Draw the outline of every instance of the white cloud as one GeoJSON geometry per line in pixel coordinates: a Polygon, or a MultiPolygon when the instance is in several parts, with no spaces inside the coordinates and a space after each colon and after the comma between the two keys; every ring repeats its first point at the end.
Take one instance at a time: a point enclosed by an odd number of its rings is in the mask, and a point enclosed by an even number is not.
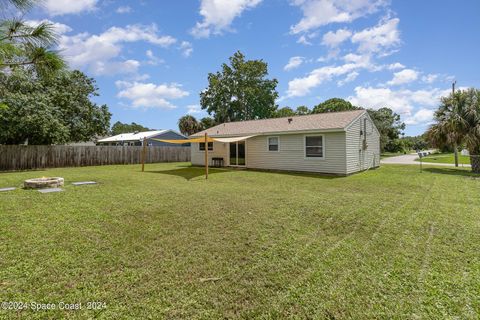
{"type": "Polygon", "coordinates": [[[212,34],[220,34],[224,31],[229,30],[233,20],[241,15],[243,11],[256,7],[262,0],[201,0],[200,14],[203,16],[203,21],[196,23],[195,27],[191,30],[191,34],[195,37],[200,38],[204,38],[208,37],[212,34]]]}
{"type": "Polygon", "coordinates": [[[311,45],[313,44],[309,41],[307,36],[305,35],[303,35],[298,38],[297,43],[303,44],[306,45],[311,45]]]}
{"type": "Polygon", "coordinates": [[[365,69],[371,71],[376,71],[381,70],[381,67],[372,63],[370,55],[359,55],[351,53],[346,55],[342,58],[345,62],[343,65],[331,65],[322,67],[312,70],[309,74],[304,77],[294,79],[288,82],[287,97],[295,97],[307,95],[313,88],[318,86],[325,82],[341,76],[347,75],[347,78],[341,80],[340,85],[344,84],[347,79],[353,81],[358,75],[358,70],[365,69]]]}
{"type": "Polygon", "coordinates": [[[55,22],[54,22],[48,19],[44,19],[42,20],[26,20],[25,22],[28,26],[35,27],[42,23],[48,23],[52,25],[54,30],[60,35],[67,33],[73,30],[70,26],[61,23],[55,22]]]}
{"type": "MultiPolygon", "coordinates": [[[[106,31],[98,35],[91,35],[87,33],[81,33],[76,35],[70,36],[63,35],[60,40],[59,47],[63,55],[69,63],[72,68],[84,68],[97,75],[105,74],[109,71],[122,71],[106,65],[118,63],[112,60],[120,55],[123,43],[143,41],[163,47],[167,47],[176,42],[176,39],[167,35],[159,35],[156,26],[129,25],[124,28],[120,27],[111,27],[106,31]]],[[[130,68],[125,70],[130,72],[134,70],[132,62],[130,68]]]]}
{"type": "Polygon", "coordinates": [[[404,65],[398,62],[395,63],[391,64],[390,63],[387,67],[387,69],[392,70],[404,69],[405,67],[404,65]]]}
{"type": "Polygon", "coordinates": [[[355,63],[358,67],[359,68],[365,69],[371,72],[373,72],[380,71],[384,69],[384,66],[376,64],[377,63],[372,62],[372,56],[369,54],[356,54],[350,53],[344,56],[343,55],[343,60],[348,63],[355,63]]]}
{"type": "Polygon", "coordinates": [[[434,115],[434,111],[430,109],[427,109],[423,108],[419,110],[418,110],[414,115],[404,120],[405,124],[409,125],[424,124],[428,124],[432,122],[434,115]]]}
{"type": "Polygon", "coordinates": [[[152,50],[148,49],[145,54],[148,58],[147,64],[152,65],[157,65],[161,64],[165,62],[163,59],[156,57],[152,50]]]}
{"type": "Polygon", "coordinates": [[[182,42],[179,48],[182,52],[182,54],[184,57],[188,57],[192,54],[193,50],[193,47],[191,43],[187,41],[182,41],[182,42]]]}
{"type": "Polygon", "coordinates": [[[149,79],[150,79],[150,75],[148,74],[136,74],[128,78],[134,81],[138,81],[137,82],[141,81],[145,81],[149,79]]]}
{"type": "Polygon", "coordinates": [[[322,40],[322,44],[331,47],[336,47],[341,43],[348,39],[352,34],[351,30],[345,29],[340,29],[335,32],[330,31],[324,35],[322,40]]]}
{"type": "Polygon", "coordinates": [[[202,110],[200,106],[198,105],[188,105],[187,108],[188,109],[187,114],[195,114],[202,113],[202,110]]]}
{"type": "Polygon", "coordinates": [[[157,85],[153,83],[130,82],[126,81],[117,81],[115,84],[120,90],[116,97],[130,100],[133,108],[164,108],[168,109],[177,108],[169,100],[182,98],[189,95],[189,92],[183,90],[180,84],[174,83],[157,85]]]}
{"type": "Polygon", "coordinates": [[[156,57],[154,55],[152,50],[147,50],[146,52],[146,56],[151,59],[155,59],[156,57]]]}
{"type": "MultiPolygon", "coordinates": [[[[340,29],[335,32],[330,32],[324,35],[322,43],[329,46],[334,49],[330,51],[327,57],[323,57],[317,60],[323,62],[338,57],[339,51],[338,44],[350,38],[352,43],[358,44],[358,49],[356,53],[349,53],[341,58],[346,62],[342,65],[333,65],[315,69],[303,78],[296,78],[290,81],[287,92],[287,97],[303,96],[309,93],[311,89],[318,86],[326,81],[329,81],[336,77],[347,76],[343,79],[336,82],[340,86],[355,79],[358,75],[360,69],[365,69],[371,72],[379,71],[387,68],[396,69],[404,66],[398,63],[389,66],[377,65],[373,60],[373,58],[391,53],[386,50],[391,50],[400,44],[400,33],[398,29],[399,18],[381,20],[376,26],[359,31],[352,34],[348,29],[340,29]]],[[[315,8],[310,8],[312,13],[315,11],[316,6],[332,6],[336,8],[344,3],[341,0],[334,3],[327,1],[317,1],[299,0],[295,3],[305,5],[305,11],[309,11],[306,7],[310,5],[315,8]]],[[[355,1],[351,2],[352,6],[359,10],[367,5],[364,0],[359,0],[357,4],[355,1]]],[[[371,8],[378,8],[379,2],[371,8]]],[[[291,32],[296,33],[295,28],[291,32]]]]}
{"type": "Polygon", "coordinates": [[[98,61],[93,64],[94,69],[96,74],[106,74],[110,75],[119,74],[131,74],[137,72],[140,65],[139,61],[131,59],[131,60],[108,62],[98,61]]]}
{"type": "Polygon", "coordinates": [[[306,76],[302,78],[296,78],[288,82],[287,97],[304,96],[309,93],[311,89],[318,86],[324,82],[330,80],[335,77],[350,73],[359,67],[353,63],[348,63],[343,65],[337,66],[327,66],[315,69],[306,76]]]}
{"type": "Polygon", "coordinates": [[[358,77],[359,73],[355,71],[349,73],[346,78],[337,82],[338,87],[339,86],[343,86],[345,84],[353,81],[358,77]]]}
{"type": "Polygon", "coordinates": [[[422,81],[426,83],[430,83],[428,84],[435,82],[439,77],[439,75],[437,74],[429,74],[427,75],[426,75],[422,77],[422,81]]]}
{"type": "Polygon", "coordinates": [[[378,25],[374,27],[365,29],[354,33],[351,39],[352,43],[358,43],[359,47],[358,48],[359,52],[368,53],[379,53],[384,55],[386,54],[385,49],[394,48],[400,44],[400,33],[398,29],[398,24],[400,20],[397,17],[392,19],[380,21],[378,25]]]}
{"type": "Polygon", "coordinates": [[[132,8],[129,6],[121,6],[116,9],[116,11],[117,13],[122,14],[128,13],[132,12],[132,8]]]}
{"type": "Polygon", "coordinates": [[[296,34],[304,32],[332,23],[343,23],[350,22],[362,16],[378,11],[379,8],[386,4],[386,1],[382,0],[299,0],[293,0],[291,5],[299,6],[303,13],[302,19],[295,25],[291,27],[291,33],[296,34]]]}
{"type": "Polygon", "coordinates": [[[111,27],[105,32],[98,36],[99,39],[110,43],[144,41],[164,47],[167,47],[176,42],[176,39],[170,36],[166,35],[162,36],[158,35],[158,30],[155,24],[149,26],[141,25],[128,25],[124,28],[120,27],[111,27]]]}
{"type": "Polygon", "coordinates": [[[409,83],[415,81],[418,77],[419,73],[417,71],[410,69],[404,69],[404,70],[394,73],[394,75],[393,79],[387,82],[388,85],[397,85],[409,83]]]}
{"type": "Polygon", "coordinates": [[[337,58],[340,52],[340,49],[338,48],[333,49],[329,50],[327,55],[325,56],[319,57],[317,60],[317,62],[326,62],[331,60],[337,58]]]}
{"type": "Polygon", "coordinates": [[[96,5],[99,0],[45,0],[42,4],[49,15],[53,16],[69,14],[76,14],[80,13],[84,11],[91,11],[96,9],[96,5]]]}
{"type": "Polygon", "coordinates": [[[356,105],[368,108],[378,109],[384,107],[388,107],[400,114],[406,116],[411,116],[412,112],[416,107],[433,108],[437,106],[440,101],[440,97],[448,95],[449,90],[443,90],[436,88],[429,90],[418,90],[414,91],[405,89],[396,91],[389,88],[382,88],[364,87],[360,86],[355,88],[355,95],[348,98],[349,101],[356,105]]]}
{"type": "Polygon", "coordinates": [[[298,43],[306,45],[310,45],[314,44],[310,41],[315,38],[319,35],[319,32],[317,31],[315,32],[313,32],[301,35],[298,39],[297,42],[298,43]]]}
{"type": "Polygon", "coordinates": [[[290,58],[288,63],[284,66],[284,70],[287,71],[289,71],[299,67],[304,61],[304,58],[300,56],[295,56],[290,58]]]}

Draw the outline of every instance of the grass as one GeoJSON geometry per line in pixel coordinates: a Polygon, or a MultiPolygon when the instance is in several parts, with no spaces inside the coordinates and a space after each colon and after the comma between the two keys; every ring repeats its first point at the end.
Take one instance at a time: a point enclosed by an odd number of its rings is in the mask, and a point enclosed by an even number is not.
{"type": "Polygon", "coordinates": [[[147,165],[147,172],[141,174],[139,166],[113,166],[55,169],[43,171],[0,174],[0,187],[19,186],[24,179],[42,176],[63,176],[66,181],[65,192],[46,194],[21,189],[0,194],[0,297],[2,301],[20,301],[50,303],[83,303],[81,311],[20,311],[0,310],[0,318],[142,319],[299,318],[339,319],[442,318],[477,319],[480,313],[480,258],[478,251],[480,244],[480,179],[464,170],[451,168],[426,168],[422,174],[413,166],[388,166],[347,177],[336,178],[313,175],[213,169],[205,182],[202,169],[176,163],[147,165]],[[87,301],[106,302],[106,308],[95,311],[84,309],[87,301]],[[95,179],[99,185],[73,187],[70,182],[95,179]]]}
{"type": "MultiPolygon", "coordinates": [[[[454,154],[452,153],[443,153],[439,154],[433,154],[423,157],[422,160],[423,162],[436,163],[443,163],[454,164],[454,154]]],[[[464,156],[459,153],[459,164],[470,164],[470,157],[468,156],[464,156]]],[[[417,161],[421,161],[418,159],[414,160],[417,161]]]]}

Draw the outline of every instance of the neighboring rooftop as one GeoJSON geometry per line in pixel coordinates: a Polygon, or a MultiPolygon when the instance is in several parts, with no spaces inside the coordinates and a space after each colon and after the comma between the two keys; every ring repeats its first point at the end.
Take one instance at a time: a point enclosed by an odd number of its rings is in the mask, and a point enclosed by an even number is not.
{"type": "Polygon", "coordinates": [[[191,136],[200,136],[206,133],[210,136],[230,136],[255,134],[272,133],[289,132],[296,131],[323,130],[327,131],[332,130],[343,130],[355,119],[365,112],[365,110],[353,110],[355,111],[336,112],[296,116],[268,119],[254,120],[234,122],[224,123],[197,133],[191,136]]]}
{"type": "Polygon", "coordinates": [[[137,132],[131,133],[125,133],[106,138],[97,141],[100,142],[112,142],[133,141],[140,141],[144,139],[145,138],[149,139],[148,138],[156,136],[167,132],[172,130],[156,130],[152,131],[137,132]]]}

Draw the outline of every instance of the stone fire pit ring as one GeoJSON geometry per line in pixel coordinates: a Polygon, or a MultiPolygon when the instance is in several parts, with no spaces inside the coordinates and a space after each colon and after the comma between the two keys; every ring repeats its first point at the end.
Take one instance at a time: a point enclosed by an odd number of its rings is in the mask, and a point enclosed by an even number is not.
{"type": "Polygon", "coordinates": [[[58,177],[41,177],[43,178],[39,178],[29,179],[24,181],[24,188],[27,189],[37,189],[52,188],[56,188],[60,187],[64,185],[64,178],[58,177]]]}

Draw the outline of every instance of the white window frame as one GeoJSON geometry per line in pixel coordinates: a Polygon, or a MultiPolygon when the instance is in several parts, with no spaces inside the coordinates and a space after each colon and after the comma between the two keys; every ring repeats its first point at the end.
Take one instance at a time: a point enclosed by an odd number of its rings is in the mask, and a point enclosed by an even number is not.
{"type": "Polygon", "coordinates": [[[326,151],[326,147],[325,138],[324,134],[308,134],[304,135],[303,143],[304,153],[304,159],[307,160],[323,160],[325,159],[326,151]],[[322,137],[322,157],[308,157],[306,153],[307,149],[306,143],[307,137],[318,137],[318,136],[322,137]]]}
{"type": "MultiPolygon", "coordinates": [[[[201,150],[200,147],[201,143],[206,143],[204,142],[198,142],[198,151],[201,152],[205,152],[205,150],[201,150]]],[[[214,142],[211,142],[212,144],[212,149],[208,149],[208,150],[209,152],[213,152],[214,150],[214,142]]],[[[207,149],[208,147],[208,145],[210,142],[207,142],[206,147],[207,145],[207,149]]]]}
{"type": "Polygon", "coordinates": [[[278,136],[267,136],[267,151],[270,152],[279,152],[280,150],[280,137],[278,136]],[[270,150],[269,147],[270,146],[269,142],[270,138],[277,138],[277,146],[278,146],[277,150],[270,150]]]}

